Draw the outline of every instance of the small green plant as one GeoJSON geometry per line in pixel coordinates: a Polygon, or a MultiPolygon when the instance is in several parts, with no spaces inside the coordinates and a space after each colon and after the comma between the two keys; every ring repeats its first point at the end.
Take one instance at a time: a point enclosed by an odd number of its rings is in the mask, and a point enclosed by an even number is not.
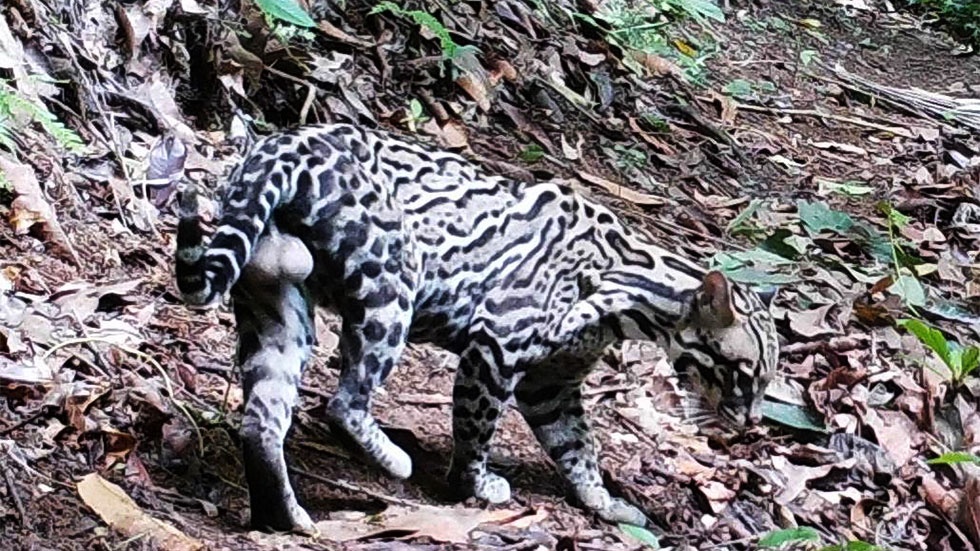
{"type": "Polygon", "coordinates": [[[546,155],[544,150],[539,144],[530,144],[523,149],[518,155],[521,160],[527,163],[534,163],[542,159],[546,155]]]}
{"type": "Polygon", "coordinates": [[[283,44],[289,44],[296,41],[311,42],[315,39],[315,34],[306,28],[300,27],[294,25],[281,23],[274,20],[266,15],[266,22],[272,34],[283,44]]]}
{"type": "Polygon", "coordinates": [[[266,17],[270,28],[274,27],[273,22],[277,20],[299,27],[311,28],[316,27],[316,23],[304,9],[294,0],[255,0],[255,3],[266,17]]]}
{"type": "Polygon", "coordinates": [[[934,16],[939,23],[947,27],[954,36],[975,46],[980,47],[980,0],[907,0],[908,4],[921,9],[934,16]]]}
{"type": "Polygon", "coordinates": [[[648,114],[650,113],[641,115],[641,117],[654,131],[662,133],[670,133],[670,125],[665,119],[655,114],[648,114]]]}
{"type": "Polygon", "coordinates": [[[713,53],[711,40],[705,40],[699,51],[691,46],[688,37],[682,40],[671,37],[670,26],[688,17],[708,26],[710,20],[724,22],[724,14],[714,0],[611,0],[601,3],[600,8],[592,15],[576,12],[570,15],[603,31],[607,42],[626,51],[622,60],[625,65],[638,73],[642,73],[641,65],[632,56],[632,51],[669,59],[683,70],[684,75],[690,82],[700,84],[705,78],[704,60],[713,53]]]}
{"type": "Polygon", "coordinates": [[[784,529],[772,531],[766,534],[759,540],[758,545],[761,548],[776,548],[791,542],[820,542],[820,535],[814,528],[806,526],[801,526],[794,528],[784,529]]]}
{"type": "Polygon", "coordinates": [[[821,60],[819,53],[815,50],[807,49],[801,51],[799,55],[800,60],[804,67],[808,67],[812,62],[821,60]]]}
{"type": "Polygon", "coordinates": [[[475,46],[460,46],[452,38],[448,29],[437,19],[427,12],[419,10],[405,10],[393,2],[386,1],[378,4],[371,10],[369,14],[377,14],[389,12],[399,16],[409,18],[418,25],[427,29],[439,39],[443,57],[450,60],[455,60],[465,53],[477,51],[475,46]]]}
{"type": "Polygon", "coordinates": [[[891,259],[895,273],[895,281],[888,289],[902,298],[908,308],[915,314],[917,306],[924,306],[926,301],[925,290],[910,268],[914,268],[916,264],[915,258],[906,252],[897,234],[912,220],[884,201],[877,205],[879,210],[885,214],[888,227],[888,235],[891,252],[891,259]]]}
{"type": "Polygon", "coordinates": [[[898,324],[913,333],[922,343],[936,354],[943,362],[949,371],[949,379],[955,388],[959,386],[980,366],[980,349],[976,346],[960,346],[954,341],[949,341],[942,332],[917,319],[903,319],[898,324]]]}
{"type": "Polygon", "coordinates": [[[616,156],[616,166],[622,170],[641,169],[647,165],[648,161],[648,155],[640,149],[635,147],[627,147],[620,145],[616,145],[612,148],[616,156]]]}
{"type": "Polygon", "coordinates": [[[929,464],[938,464],[947,465],[967,463],[980,465],[980,457],[974,454],[966,452],[948,452],[936,458],[931,459],[926,461],[929,464]]]}
{"type": "Polygon", "coordinates": [[[11,151],[16,151],[16,145],[13,139],[13,132],[17,130],[14,126],[18,117],[26,117],[37,124],[63,148],[73,153],[79,153],[84,150],[85,145],[80,136],[62,123],[42,104],[36,103],[25,97],[15,88],[5,80],[0,79],[0,146],[4,147],[11,151]]]}
{"type": "Polygon", "coordinates": [[[740,99],[758,99],[761,94],[771,94],[777,91],[776,87],[772,82],[766,81],[751,81],[743,79],[735,79],[723,87],[723,91],[730,96],[740,99]]]}
{"type": "MultiPolygon", "coordinates": [[[[767,549],[776,548],[781,548],[786,544],[799,543],[820,545],[822,540],[819,534],[814,528],[806,526],[772,531],[762,536],[758,543],[759,548],[767,549]]],[[[815,547],[808,546],[807,550],[813,548],[819,551],[885,551],[883,548],[860,540],[852,540],[845,543],[815,547]]]]}
{"type": "Polygon", "coordinates": [[[417,125],[422,124],[430,118],[425,116],[422,104],[419,100],[413,98],[409,104],[409,112],[405,118],[401,122],[406,124],[413,133],[417,131],[417,125]]]}

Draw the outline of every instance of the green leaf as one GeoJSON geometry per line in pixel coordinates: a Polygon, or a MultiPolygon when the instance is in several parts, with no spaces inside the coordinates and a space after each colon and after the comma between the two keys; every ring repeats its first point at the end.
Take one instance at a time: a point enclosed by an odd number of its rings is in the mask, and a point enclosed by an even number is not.
{"type": "Polygon", "coordinates": [[[779,530],[770,532],[761,538],[758,543],[759,547],[778,547],[789,542],[819,542],[820,538],[819,534],[814,528],[805,526],[795,528],[779,530]]]}
{"type": "Polygon", "coordinates": [[[800,53],[800,59],[805,68],[806,67],[809,66],[813,60],[820,58],[819,53],[815,50],[802,50],[800,53]]]}
{"type": "Polygon", "coordinates": [[[731,233],[733,229],[737,228],[747,221],[756,212],[763,202],[759,199],[753,199],[748,206],[731,221],[726,228],[727,232],[731,233]]]}
{"type": "Polygon", "coordinates": [[[765,399],[761,407],[763,416],[784,425],[803,430],[809,430],[817,432],[828,432],[822,422],[806,408],[798,405],[770,401],[765,399]]]}
{"type": "Polygon", "coordinates": [[[973,346],[971,346],[964,349],[962,353],[960,362],[961,364],[961,370],[963,375],[968,375],[978,368],[980,365],[980,348],[973,346]]]}
{"type": "Polygon", "coordinates": [[[826,195],[831,193],[835,193],[851,197],[867,195],[873,192],[875,188],[873,186],[863,185],[854,181],[838,182],[821,178],[818,178],[818,193],[822,195],[826,195]]]}
{"type": "Polygon", "coordinates": [[[806,237],[795,234],[788,229],[781,228],[776,230],[759,245],[761,249],[772,252],[784,258],[792,260],[798,260],[807,250],[813,243],[811,239],[806,237]]]}
{"type": "Polygon", "coordinates": [[[267,15],[273,18],[281,20],[288,23],[302,27],[315,27],[316,23],[307,12],[303,10],[295,0],[255,0],[256,5],[267,15]]]}
{"type": "Polygon", "coordinates": [[[843,212],[833,210],[824,202],[816,202],[798,201],[798,211],[800,219],[804,225],[811,234],[817,234],[824,230],[830,230],[845,235],[856,223],[851,216],[843,212]]]}
{"type": "Polygon", "coordinates": [[[700,21],[706,18],[712,19],[718,22],[725,23],[725,18],[724,13],[716,3],[710,0],[673,0],[671,3],[675,4],[694,19],[700,21]]]}
{"type": "Polygon", "coordinates": [[[723,88],[724,92],[729,95],[738,98],[744,98],[752,96],[752,86],[749,81],[742,79],[735,79],[728,84],[723,88]]]}
{"type": "Polygon", "coordinates": [[[967,463],[980,464],[980,457],[970,453],[964,452],[948,452],[936,458],[927,461],[928,464],[941,464],[945,465],[967,463]]]}
{"type": "Polygon", "coordinates": [[[730,270],[723,270],[726,276],[733,281],[764,286],[784,285],[800,281],[799,277],[789,274],[774,273],[754,268],[739,268],[730,270]]]}
{"type": "Polygon", "coordinates": [[[892,207],[892,205],[884,201],[882,201],[876,204],[878,210],[887,216],[891,224],[901,230],[911,222],[911,218],[892,207]]]}
{"type": "Polygon", "coordinates": [[[885,551],[881,547],[859,540],[852,540],[844,544],[840,544],[828,546],[821,548],[820,551],[885,551]]]}
{"type": "Polygon", "coordinates": [[[418,99],[413,98],[410,102],[410,110],[411,114],[414,119],[418,119],[422,116],[423,112],[423,107],[421,103],[418,99]]]}
{"type": "Polygon", "coordinates": [[[545,152],[541,146],[536,144],[531,144],[523,149],[518,156],[522,160],[529,163],[533,163],[538,161],[544,157],[545,152]]]}
{"type": "Polygon", "coordinates": [[[954,366],[948,342],[942,332],[937,329],[931,327],[919,320],[915,319],[903,319],[898,322],[898,325],[910,331],[925,345],[930,349],[956,374],[958,366],[954,366]]]}
{"type": "Polygon", "coordinates": [[[660,549],[659,540],[655,534],[644,528],[629,524],[619,523],[618,526],[622,532],[653,549],[660,549]]]}
{"type": "Polygon", "coordinates": [[[918,279],[909,275],[900,275],[896,281],[887,289],[902,298],[905,302],[914,306],[924,306],[926,301],[925,291],[918,279]]]}

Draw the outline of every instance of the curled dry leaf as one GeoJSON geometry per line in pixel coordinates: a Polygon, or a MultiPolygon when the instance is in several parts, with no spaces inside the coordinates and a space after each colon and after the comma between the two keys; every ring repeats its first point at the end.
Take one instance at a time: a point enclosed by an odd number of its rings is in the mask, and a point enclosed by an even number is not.
{"type": "Polygon", "coordinates": [[[0,156],[0,170],[11,184],[17,197],[12,201],[9,221],[17,235],[24,235],[36,224],[40,224],[46,237],[54,247],[68,256],[75,264],[79,264],[78,258],[66,235],[58,222],[54,208],[46,200],[31,167],[0,156]]]}
{"type": "Polygon", "coordinates": [[[147,514],[118,486],[106,480],[96,473],[92,473],[82,478],[77,484],[78,493],[85,504],[97,513],[107,524],[127,537],[141,536],[148,539],[161,548],[173,551],[195,551],[203,548],[202,542],[188,536],[170,524],[154,518],[147,514]]]}

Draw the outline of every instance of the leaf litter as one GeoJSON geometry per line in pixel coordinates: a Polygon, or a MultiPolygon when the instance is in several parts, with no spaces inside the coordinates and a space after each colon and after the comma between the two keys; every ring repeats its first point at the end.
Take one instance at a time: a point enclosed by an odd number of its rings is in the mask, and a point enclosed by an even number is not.
{"type": "Polygon", "coordinates": [[[44,0],[16,0],[0,8],[0,78],[30,107],[0,123],[0,234],[0,448],[7,477],[0,486],[0,532],[8,542],[69,549],[121,548],[155,540],[208,548],[493,549],[777,548],[958,550],[980,547],[976,461],[980,431],[975,348],[980,337],[980,143],[976,134],[977,59],[951,56],[949,40],[876,1],[718,7],[715,2],[537,2],[376,4],[266,0],[242,3],[242,12],[192,0],[135,2],[120,8],[86,4],[59,15],[44,0]],[[237,429],[241,405],[229,312],[191,313],[179,303],[172,281],[173,193],[183,179],[212,190],[257,133],[303,121],[350,121],[416,133],[521,180],[558,179],[604,201],[666,245],[723,269],[734,279],[770,292],[783,341],[781,376],[766,398],[766,424],[743,435],[713,421],[653,346],[626,342],[589,378],[587,390],[608,484],[647,511],[656,524],[647,531],[604,525],[563,501],[559,481],[516,414],[506,414],[493,461],[514,481],[515,502],[489,511],[443,499],[454,361],[424,347],[412,347],[377,404],[379,416],[414,456],[419,473],[408,482],[392,482],[333,443],[317,408],[336,383],[336,319],[321,316],[322,346],[305,379],[287,452],[308,476],[298,487],[327,540],[249,534],[237,429]]]}

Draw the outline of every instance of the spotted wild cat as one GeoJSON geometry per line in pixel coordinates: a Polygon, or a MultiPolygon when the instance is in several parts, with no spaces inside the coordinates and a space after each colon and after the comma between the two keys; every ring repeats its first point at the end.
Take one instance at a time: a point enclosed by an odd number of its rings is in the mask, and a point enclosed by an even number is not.
{"type": "Polygon", "coordinates": [[[300,378],[314,344],[313,307],[326,305],[343,317],[340,340],[341,370],[338,390],[326,406],[331,422],[345,431],[375,461],[396,478],[412,474],[411,459],[380,430],[370,412],[371,395],[396,366],[406,342],[431,342],[461,356],[453,391],[454,448],[449,476],[457,488],[495,504],[510,499],[508,481],[487,470],[487,457],[498,420],[512,398],[567,483],[574,498],[607,521],[643,524],[647,519],[636,507],[610,495],[601,482],[596,449],[583,409],[581,382],[608,345],[626,338],[658,342],[681,371],[689,368],[720,397],[720,413],[738,423],[757,420],[764,389],[777,368],[778,343],[773,319],[757,295],[662,248],[643,232],[628,228],[608,209],[554,183],[527,185],[487,174],[460,156],[409,143],[389,134],[348,125],[323,125],[284,132],[259,141],[231,176],[217,230],[206,245],[193,188],[183,194],[177,240],[177,284],[188,304],[215,304],[230,290],[238,326],[238,354],[246,400],[242,431],[253,526],[310,532],[313,522],[294,497],[282,451],[300,378]]]}

